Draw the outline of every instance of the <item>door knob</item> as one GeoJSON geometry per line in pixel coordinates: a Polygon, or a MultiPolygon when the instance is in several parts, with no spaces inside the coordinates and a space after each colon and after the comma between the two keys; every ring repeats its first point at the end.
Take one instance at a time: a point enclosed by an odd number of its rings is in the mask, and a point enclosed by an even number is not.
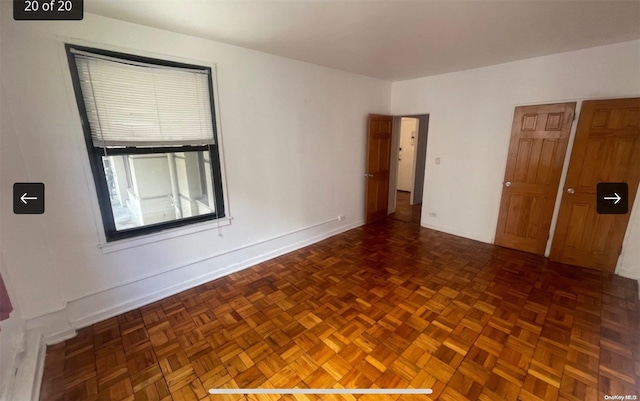
{"type": "Polygon", "coordinates": [[[507,187],[509,187],[513,184],[509,181],[507,181],[507,183],[506,181],[504,185],[507,187]]]}
{"type": "Polygon", "coordinates": [[[573,188],[568,188],[567,191],[569,194],[573,194],[575,193],[575,189],[573,188]]]}

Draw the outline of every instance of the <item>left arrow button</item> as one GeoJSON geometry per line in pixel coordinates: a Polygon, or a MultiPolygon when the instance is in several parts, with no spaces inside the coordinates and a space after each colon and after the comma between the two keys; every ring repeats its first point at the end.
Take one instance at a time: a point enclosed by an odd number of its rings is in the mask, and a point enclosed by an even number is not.
{"type": "Polygon", "coordinates": [[[44,213],[44,183],[14,183],[13,194],[13,208],[15,214],[40,214],[44,213]]]}

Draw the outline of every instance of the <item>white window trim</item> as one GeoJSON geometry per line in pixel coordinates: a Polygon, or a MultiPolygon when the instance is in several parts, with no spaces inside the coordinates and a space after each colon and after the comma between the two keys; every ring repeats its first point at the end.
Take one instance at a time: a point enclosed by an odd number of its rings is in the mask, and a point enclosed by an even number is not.
{"type": "Polygon", "coordinates": [[[136,237],[106,242],[103,237],[97,247],[105,254],[163,241],[170,239],[205,231],[217,230],[222,227],[229,226],[232,224],[233,217],[223,217],[223,218],[215,220],[191,224],[191,225],[167,229],[158,232],[136,237]]]}
{"type": "MultiPolygon", "coordinates": [[[[77,108],[76,100],[65,48],[66,43],[79,46],[91,47],[129,54],[137,54],[145,57],[170,60],[179,63],[210,66],[214,96],[215,120],[218,132],[218,142],[224,204],[227,216],[219,219],[168,229],[155,233],[107,242],[99,204],[90,164],[83,162],[83,173],[88,190],[92,194],[90,202],[96,231],[99,242],[97,246],[104,254],[124,250],[190,234],[216,229],[231,225],[232,220],[226,172],[226,159],[224,150],[220,108],[220,98],[218,86],[218,65],[210,60],[198,59],[155,52],[144,49],[126,47],[88,40],[64,35],[56,34],[55,39],[58,45],[58,51],[59,59],[62,70],[67,72],[64,77],[68,103],[72,111],[77,108]]],[[[75,149],[86,157],[86,152],[82,128],[78,126],[80,135],[75,136],[78,140],[75,149]]]]}

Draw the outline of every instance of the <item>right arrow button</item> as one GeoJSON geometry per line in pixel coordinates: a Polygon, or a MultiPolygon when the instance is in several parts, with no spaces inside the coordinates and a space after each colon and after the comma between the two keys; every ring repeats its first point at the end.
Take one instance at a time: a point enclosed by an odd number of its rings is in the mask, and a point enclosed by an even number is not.
{"type": "Polygon", "coordinates": [[[628,213],[628,187],[627,183],[597,183],[597,214],[624,214],[628,213]]]}

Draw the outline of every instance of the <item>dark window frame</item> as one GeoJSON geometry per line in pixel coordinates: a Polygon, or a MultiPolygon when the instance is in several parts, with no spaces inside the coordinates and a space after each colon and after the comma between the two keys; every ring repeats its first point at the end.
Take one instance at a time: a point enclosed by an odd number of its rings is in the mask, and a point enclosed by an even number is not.
{"type": "Polygon", "coordinates": [[[66,43],[65,46],[76,100],[82,125],[90,163],[95,185],[107,242],[136,237],[159,232],[168,229],[182,227],[196,223],[225,218],[225,204],[224,199],[217,127],[212,72],[210,67],[175,62],[76,45],[66,43]],[[78,71],[72,49],[84,51],[120,59],[169,67],[196,69],[208,71],[208,78],[214,144],[195,146],[143,147],[116,147],[106,148],[107,156],[183,152],[197,152],[208,151],[210,156],[210,165],[216,208],[216,212],[122,230],[116,229],[107,181],[102,162],[102,158],[105,154],[105,147],[95,147],[91,135],[91,131],[79,79],[78,71]]]}
{"type": "Polygon", "coordinates": [[[200,182],[202,190],[202,201],[206,200],[204,203],[210,206],[208,200],[208,193],[209,191],[207,185],[206,173],[205,169],[207,162],[204,158],[204,153],[198,153],[198,160],[199,164],[200,182]]]}

